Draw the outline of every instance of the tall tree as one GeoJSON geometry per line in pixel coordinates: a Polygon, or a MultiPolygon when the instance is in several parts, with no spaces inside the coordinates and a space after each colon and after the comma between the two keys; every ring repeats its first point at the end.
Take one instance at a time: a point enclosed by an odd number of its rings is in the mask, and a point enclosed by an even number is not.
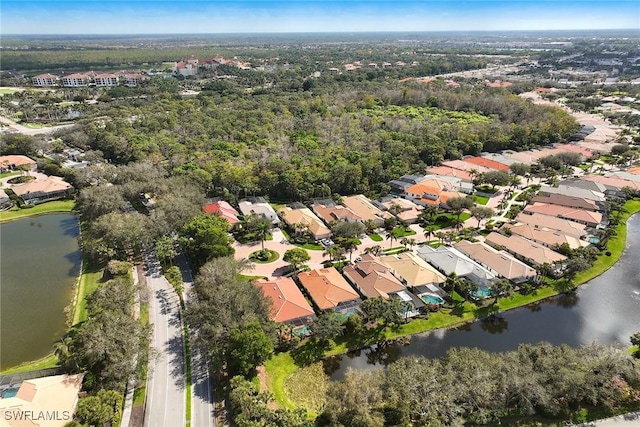
{"type": "Polygon", "coordinates": [[[286,251],[283,256],[283,261],[289,263],[290,271],[297,272],[306,262],[310,260],[310,256],[306,250],[302,248],[294,248],[286,251]]]}

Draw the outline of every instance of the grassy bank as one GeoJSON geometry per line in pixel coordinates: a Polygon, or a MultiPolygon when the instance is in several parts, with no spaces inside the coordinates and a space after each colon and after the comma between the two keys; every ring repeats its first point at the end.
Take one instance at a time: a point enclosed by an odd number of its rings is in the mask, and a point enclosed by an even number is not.
{"type": "Polygon", "coordinates": [[[53,201],[44,203],[28,208],[19,208],[15,206],[8,211],[0,212],[0,223],[11,221],[37,215],[52,213],[56,213],[69,212],[73,211],[76,202],[72,200],[62,200],[60,201],[53,201]]]}
{"type": "MultiPolygon", "coordinates": [[[[276,401],[281,407],[293,408],[297,405],[288,398],[284,386],[285,380],[300,368],[328,356],[343,354],[351,350],[366,347],[380,341],[394,339],[443,328],[447,328],[485,317],[495,312],[501,312],[537,302],[559,294],[567,287],[561,280],[552,281],[529,294],[524,295],[516,292],[512,297],[499,299],[497,306],[486,305],[480,306],[455,298],[456,302],[453,306],[438,311],[429,315],[428,319],[416,319],[398,327],[375,330],[355,336],[344,335],[331,342],[327,348],[318,348],[314,341],[308,340],[291,352],[278,354],[265,364],[268,388],[274,395],[276,401]]],[[[602,274],[616,263],[621,256],[626,244],[626,222],[631,215],[640,212],[640,201],[633,200],[626,203],[619,224],[616,228],[617,234],[610,239],[608,246],[611,256],[601,253],[591,268],[577,275],[573,282],[574,287],[582,284],[602,274]]]]}
{"type": "Polygon", "coordinates": [[[86,297],[95,291],[100,283],[103,276],[103,267],[94,264],[90,262],[85,258],[83,261],[82,270],[82,274],[78,282],[77,290],[74,305],[72,324],[74,326],[86,320],[87,314],[86,301],[86,297]]]}
{"type": "Polygon", "coordinates": [[[52,353],[40,359],[34,361],[26,362],[18,366],[0,372],[0,375],[14,374],[38,370],[52,368],[58,366],[59,361],[57,357],[52,353]]]}

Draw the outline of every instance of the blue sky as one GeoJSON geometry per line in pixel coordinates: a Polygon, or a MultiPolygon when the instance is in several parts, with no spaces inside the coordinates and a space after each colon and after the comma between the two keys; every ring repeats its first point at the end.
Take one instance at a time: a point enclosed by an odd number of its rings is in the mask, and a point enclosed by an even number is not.
{"type": "Polygon", "coordinates": [[[575,1],[549,0],[512,1],[492,0],[448,1],[441,0],[407,1],[346,0],[338,1],[255,1],[233,0],[229,1],[129,0],[39,1],[1,0],[0,5],[1,34],[108,34],[294,32],[416,31],[515,30],[614,29],[640,28],[640,0],[616,1],[589,0],[575,1]]]}

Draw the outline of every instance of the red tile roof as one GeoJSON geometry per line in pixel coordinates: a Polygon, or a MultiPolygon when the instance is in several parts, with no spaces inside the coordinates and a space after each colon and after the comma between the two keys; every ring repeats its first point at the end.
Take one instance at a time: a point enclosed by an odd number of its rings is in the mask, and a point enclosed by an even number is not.
{"type": "Polygon", "coordinates": [[[487,168],[497,170],[509,170],[509,166],[503,163],[481,157],[472,157],[463,159],[465,162],[470,163],[481,166],[487,168]]]}
{"type": "Polygon", "coordinates": [[[263,294],[272,301],[271,320],[278,322],[286,322],[298,319],[314,316],[314,312],[302,293],[291,278],[281,277],[269,280],[264,279],[254,282],[254,285],[262,290],[263,294]]]}
{"type": "Polygon", "coordinates": [[[204,212],[210,214],[217,214],[224,218],[228,221],[231,226],[239,222],[239,219],[237,218],[238,212],[230,205],[225,201],[219,201],[204,206],[203,209],[204,212]]]}
{"type": "Polygon", "coordinates": [[[341,303],[358,299],[359,295],[357,293],[340,274],[335,268],[332,267],[300,273],[297,277],[302,285],[307,291],[319,309],[323,310],[334,309],[341,303]]]}

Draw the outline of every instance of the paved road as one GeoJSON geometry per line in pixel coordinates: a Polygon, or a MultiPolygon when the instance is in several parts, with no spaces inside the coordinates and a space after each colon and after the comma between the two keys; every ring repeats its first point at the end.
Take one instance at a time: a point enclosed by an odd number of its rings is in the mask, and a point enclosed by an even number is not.
{"type": "MultiPolygon", "coordinates": [[[[192,344],[191,349],[191,376],[192,392],[191,415],[191,426],[196,427],[211,427],[215,426],[215,417],[214,398],[212,386],[207,363],[205,357],[192,344]]],[[[177,257],[177,263],[181,270],[183,279],[185,295],[184,299],[187,306],[190,303],[189,298],[191,289],[193,285],[193,277],[189,266],[183,254],[177,257]]]]}
{"type": "Polygon", "coordinates": [[[183,336],[180,314],[179,298],[164,276],[160,272],[159,262],[152,257],[147,257],[147,282],[151,293],[150,304],[150,321],[153,325],[153,337],[150,346],[157,351],[158,355],[150,358],[150,367],[147,388],[147,404],[145,414],[145,427],[179,427],[185,425],[186,390],[183,336]]]}
{"type": "Polygon", "coordinates": [[[0,116],[0,123],[7,125],[11,129],[25,135],[32,135],[47,134],[68,127],[73,126],[73,124],[59,125],[40,128],[29,128],[16,123],[12,120],[6,117],[0,116]]]}
{"type": "Polygon", "coordinates": [[[640,426],[640,410],[635,412],[629,413],[622,415],[592,422],[578,425],[575,427],[618,427],[616,426],[625,427],[629,427],[640,426]]]}

